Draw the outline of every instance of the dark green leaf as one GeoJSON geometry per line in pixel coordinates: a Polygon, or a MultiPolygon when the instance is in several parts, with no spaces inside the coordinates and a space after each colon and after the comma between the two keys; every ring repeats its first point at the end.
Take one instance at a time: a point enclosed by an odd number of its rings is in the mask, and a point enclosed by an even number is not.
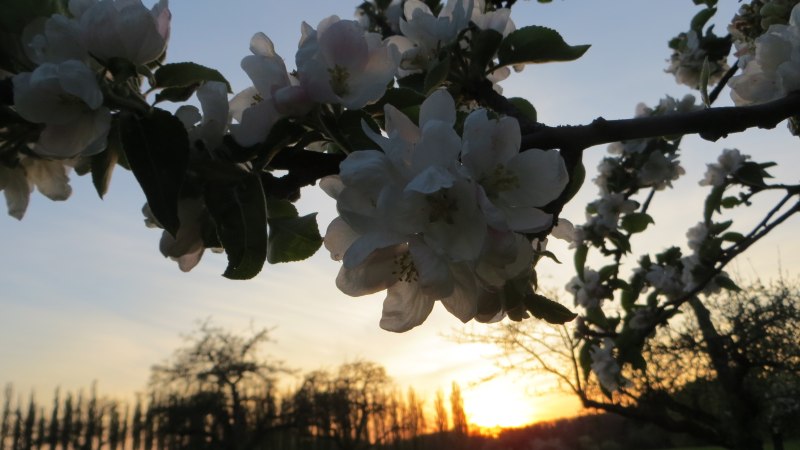
{"type": "Polygon", "coordinates": [[[559,303],[541,295],[532,292],[525,296],[524,301],[526,307],[534,317],[544,320],[549,323],[554,324],[562,324],[571,321],[577,317],[577,315],[564,306],[559,303]]]}
{"type": "Polygon", "coordinates": [[[705,8],[700,11],[692,18],[690,28],[698,33],[698,35],[702,35],[702,30],[708,21],[714,16],[717,11],[716,8],[705,8]]]}
{"type": "Polygon", "coordinates": [[[54,14],[58,13],[63,15],[67,14],[66,1],[58,0],[3,0],[0,10],[0,29],[14,34],[18,34],[29,24],[35,19],[39,17],[49,17],[54,14]]]}
{"type": "Polygon", "coordinates": [[[502,34],[492,29],[482,30],[474,30],[471,36],[470,48],[471,52],[470,65],[470,76],[474,79],[484,79],[487,70],[487,67],[493,59],[503,39],[502,34]]]}
{"type": "Polygon", "coordinates": [[[710,222],[712,216],[715,211],[719,211],[721,202],[724,192],[724,186],[718,186],[713,188],[706,199],[705,203],[704,214],[704,218],[706,223],[710,222]]]}
{"type": "Polygon", "coordinates": [[[269,242],[267,254],[267,259],[271,264],[303,260],[312,256],[322,246],[322,240],[316,220],[316,212],[302,217],[269,218],[269,242]]]}
{"type": "Polygon", "coordinates": [[[451,59],[449,55],[442,60],[436,61],[432,68],[431,66],[425,76],[423,87],[423,92],[428,95],[439,87],[447,80],[450,70],[451,59]]]}
{"type": "Polygon", "coordinates": [[[741,200],[737,197],[729,196],[730,197],[726,197],[721,200],[720,204],[723,208],[730,209],[741,204],[741,200]]]}
{"type": "Polygon", "coordinates": [[[518,97],[512,97],[507,100],[521,113],[527,118],[535,123],[537,120],[537,112],[535,108],[529,101],[524,98],[518,97]]]}
{"type": "Polygon", "coordinates": [[[375,104],[364,108],[366,110],[379,114],[383,114],[383,105],[390,104],[399,110],[413,106],[419,106],[426,98],[416,90],[405,87],[401,87],[399,88],[392,88],[388,89],[382,98],[375,104]]]}
{"type": "Polygon", "coordinates": [[[714,283],[723,288],[730,291],[736,292],[740,292],[742,289],[732,280],[726,276],[722,275],[717,275],[714,279],[714,283]]]}
{"type": "Polygon", "coordinates": [[[588,246],[584,245],[580,245],[575,251],[574,258],[575,269],[578,276],[581,280],[584,280],[584,273],[586,260],[588,253],[588,246]]]}
{"type": "Polygon", "coordinates": [[[155,97],[155,104],[163,101],[178,102],[183,102],[189,99],[200,85],[199,82],[185,86],[183,86],[166,88],[157,93],[155,97]]]}
{"type": "Polygon", "coordinates": [[[570,176],[569,182],[565,190],[566,193],[564,203],[569,202],[579,191],[585,181],[586,173],[585,167],[580,160],[575,166],[570,176]]]}
{"type": "Polygon", "coordinates": [[[719,237],[724,241],[726,241],[736,243],[741,242],[744,238],[744,237],[741,233],[735,232],[728,232],[719,237]]]}
{"type": "Polygon", "coordinates": [[[586,341],[581,347],[579,353],[579,361],[582,371],[584,380],[587,380],[591,371],[591,367],[592,361],[591,356],[592,342],[586,341]]]}
{"type": "Polygon", "coordinates": [[[543,63],[555,61],[570,61],[580,58],[588,49],[590,45],[569,46],[563,39],[559,33],[554,30],[540,26],[529,26],[518,29],[507,36],[503,41],[498,52],[498,59],[501,66],[526,63],[543,63]]]}
{"type": "Polygon", "coordinates": [[[360,110],[348,110],[339,115],[337,119],[337,127],[343,137],[348,143],[351,151],[356,150],[377,149],[378,145],[363,132],[362,122],[367,124],[376,133],[380,134],[380,129],[371,116],[364,111],[360,110]]]}
{"type": "Polygon", "coordinates": [[[187,133],[182,123],[170,113],[156,108],[151,114],[145,117],[139,117],[129,114],[121,114],[119,123],[121,140],[126,158],[147,199],[153,214],[169,233],[175,236],[179,227],[177,204],[182,182],[187,169],[190,144],[187,133]]]}
{"type": "Polygon", "coordinates": [[[397,81],[399,86],[403,88],[418,92],[420,95],[424,95],[425,75],[420,73],[419,73],[400,78],[397,81]]]}
{"type": "Polygon", "coordinates": [[[91,157],[91,174],[93,184],[100,198],[103,198],[107,192],[109,187],[113,171],[116,165],[122,150],[119,134],[119,126],[117,121],[113,121],[109,134],[107,148],[102,152],[91,157]]]}
{"type": "Polygon", "coordinates": [[[195,63],[187,62],[162,65],[154,74],[156,83],[155,88],[160,88],[183,87],[195,85],[208,81],[216,81],[225,83],[228,89],[228,92],[232,92],[230,85],[223,75],[218,71],[195,63]]]}
{"type": "Polygon", "coordinates": [[[734,174],[737,179],[746,184],[758,187],[761,187],[765,186],[764,178],[769,176],[757,163],[751,162],[745,162],[734,174]]]}
{"type": "Polygon", "coordinates": [[[631,213],[625,215],[622,219],[621,224],[622,228],[632,234],[635,233],[639,233],[645,230],[649,224],[654,223],[654,221],[651,216],[645,213],[631,213]]]}
{"type": "Polygon", "coordinates": [[[259,178],[255,176],[247,176],[241,183],[234,185],[222,184],[209,186],[206,191],[205,198],[209,211],[216,225],[217,235],[227,254],[228,264],[223,276],[230,279],[242,280],[252,278],[262,270],[267,252],[267,220],[265,195],[259,178]]]}
{"type": "Polygon", "coordinates": [[[633,306],[638,298],[639,293],[640,291],[634,288],[630,288],[632,289],[627,289],[622,291],[621,298],[621,305],[625,311],[630,311],[633,306]]]}
{"type": "Polygon", "coordinates": [[[701,99],[703,103],[706,107],[710,107],[711,103],[708,90],[708,86],[710,74],[710,66],[708,56],[706,56],[703,63],[700,75],[700,83],[699,87],[701,94],[701,99]]]}
{"type": "Polygon", "coordinates": [[[300,216],[294,204],[287,200],[268,199],[267,204],[267,213],[268,219],[293,218],[300,216]]]}

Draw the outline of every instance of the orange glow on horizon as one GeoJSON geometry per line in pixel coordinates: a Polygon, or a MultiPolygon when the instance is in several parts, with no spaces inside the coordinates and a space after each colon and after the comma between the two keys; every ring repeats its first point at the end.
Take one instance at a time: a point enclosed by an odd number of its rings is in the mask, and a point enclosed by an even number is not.
{"type": "Polygon", "coordinates": [[[577,415],[581,409],[579,401],[573,396],[563,393],[553,393],[533,396],[527,393],[524,383],[515,382],[507,377],[500,377],[493,380],[462,389],[462,395],[464,399],[464,407],[470,427],[478,433],[486,435],[496,435],[502,428],[515,428],[522,427],[539,422],[577,415]]]}

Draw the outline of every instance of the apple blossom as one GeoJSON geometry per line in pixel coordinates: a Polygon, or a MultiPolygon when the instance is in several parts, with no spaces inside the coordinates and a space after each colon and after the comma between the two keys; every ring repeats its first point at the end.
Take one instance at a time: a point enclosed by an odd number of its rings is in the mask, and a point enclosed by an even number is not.
{"type": "Polygon", "coordinates": [[[652,265],[644,277],[650,285],[668,297],[673,298],[679,296],[683,291],[683,286],[681,278],[681,274],[675,267],[667,266],[652,265]]]}
{"type": "Polygon", "coordinates": [[[584,268],[583,278],[577,276],[572,278],[570,282],[564,288],[575,296],[575,305],[588,309],[601,306],[605,295],[604,290],[600,282],[600,278],[598,272],[588,268],[584,268]]]}
{"type": "Polygon", "coordinates": [[[161,0],[149,10],[139,0],[70,0],[69,7],[70,11],[80,23],[84,40],[90,54],[105,62],[112,58],[123,58],[137,65],[147,64],[159,58],[165,51],[169,37],[171,15],[168,5],[168,0],[161,0]]]}
{"type": "Polygon", "coordinates": [[[731,96],[735,104],[739,106],[762,103],[780,98],[793,91],[800,89],[800,6],[796,5],[792,10],[788,25],[777,24],[770,26],[768,30],[756,39],[750,48],[752,52],[743,56],[740,60],[743,69],[741,74],[732,78],[729,84],[731,88],[731,96]]]}
{"type": "Polygon", "coordinates": [[[202,108],[203,114],[193,105],[182,105],[174,114],[184,125],[187,130],[191,142],[202,141],[207,150],[213,150],[219,147],[230,124],[231,116],[227,96],[227,87],[225,83],[214,81],[204,83],[195,92],[202,108]]]}
{"type": "Polygon", "coordinates": [[[716,60],[709,58],[709,54],[701,45],[701,37],[695,29],[685,33],[681,33],[675,40],[675,46],[674,51],[669,60],[670,64],[664,71],[673,74],[677,82],[696,89],[700,86],[701,78],[704,62],[708,60],[709,68],[709,83],[713,84],[720,79],[728,67],[724,59],[716,60]]]}
{"type": "Polygon", "coordinates": [[[312,99],[319,102],[340,104],[350,109],[358,109],[376,101],[382,97],[389,82],[393,79],[399,63],[399,53],[395,47],[381,41],[380,35],[364,31],[356,21],[341,20],[335,15],[321,21],[316,30],[304,22],[302,28],[302,36],[296,58],[297,69],[300,84],[312,99]]]}
{"type": "Polygon", "coordinates": [[[641,167],[637,175],[638,182],[644,187],[652,187],[656,190],[662,190],[666,187],[672,187],[671,182],[676,180],[686,172],[678,162],[676,153],[667,155],[657,150],[650,153],[648,159],[641,167]]]}
{"type": "Polygon", "coordinates": [[[611,392],[617,391],[627,381],[621,377],[621,368],[612,354],[615,344],[613,340],[609,338],[605,338],[601,346],[595,346],[590,350],[591,364],[591,369],[595,374],[602,387],[611,392]]]}
{"type": "MultiPolygon", "coordinates": [[[[504,221],[491,223],[494,228],[501,229],[507,227],[514,231],[531,233],[541,231],[551,227],[553,219],[551,214],[543,212],[541,208],[559,196],[569,180],[564,161],[556,150],[544,151],[534,148],[520,153],[521,134],[517,120],[506,116],[498,120],[490,120],[485,109],[479,109],[469,114],[464,124],[462,159],[464,166],[480,185],[488,201],[482,204],[483,208],[498,208],[504,221]]],[[[494,215],[487,211],[488,216],[494,215]]]]}
{"type": "Polygon", "coordinates": [[[407,0],[404,4],[404,18],[400,20],[400,29],[403,36],[392,41],[396,43],[403,41],[399,46],[403,52],[403,69],[425,69],[429,61],[436,57],[436,53],[443,47],[453,42],[461,30],[466,29],[472,17],[474,5],[472,0],[448,0],[438,15],[434,16],[432,11],[424,2],[417,0],[407,0]]]}
{"type": "Polygon", "coordinates": [[[89,61],[89,55],[83,35],[83,29],[78,21],[59,14],[55,14],[49,18],[36,20],[28,25],[23,31],[22,38],[25,52],[29,59],[36,64],[41,64],[46,62],[57,63],[69,60],[89,61]]]}
{"type": "Polygon", "coordinates": [[[63,161],[53,161],[27,157],[23,156],[16,167],[7,167],[0,164],[0,191],[4,191],[7,206],[8,214],[16,219],[21,220],[27,209],[30,195],[34,187],[51,200],[58,201],[66,200],[72,192],[68,177],[69,167],[64,165],[63,161]]]}
{"type": "Polygon", "coordinates": [[[110,128],[111,116],[110,111],[102,105],[103,97],[94,74],[84,63],[74,60],[69,60],[57,64],[51,63],[43,63],[32,72],[26,72],[13,76],[13,83],[15,107],[20,116],[31,122],[45,124],[38,141],[33,145],[33,151],[40,156],[51,158],[66,159],[78,156],[89,156],[100,152],[106,147],[106,138],[110,128]]]}
{"type": "Polygon", "coordinates": [[[698,253],[703,243],[708,237],[708,228],[704,222],[700,222],[691,228],[687,231],[686,236],[688,240],[688,244],[689,248],[698,253]]]}
{"type": "Polygon", "coordinates": [[[707,164],[707,170],[703,179],[698,183],[702,186],[722,186],[725,182],[728,176],[736,172],[749,157],[749,155],[742,155],[738,149],[724,149],[722,153],[718,158],[718,163],[707,164]]]}

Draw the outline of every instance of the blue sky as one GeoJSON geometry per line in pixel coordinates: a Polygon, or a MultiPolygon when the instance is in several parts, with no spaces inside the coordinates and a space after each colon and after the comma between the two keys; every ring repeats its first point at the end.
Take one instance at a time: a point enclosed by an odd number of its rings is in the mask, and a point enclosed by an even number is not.
{"type": "MultiPolygon", "coordinates": [[[[0,230],[5,246],[0,258],[0,383],[13,381],[23,392],[36,387],[46,398],[57,383],[68,389],[88,386],[97,379],[101,392],[121,395],[145,388],[149,367],[169,356],[198,320],[212,317],[216,323],[238,331],[271,326],[276,343],[267,349],[271,355],[303,370],[333,366],[359,357],[381,362],[401,384],[412,384],[429,393],[455,379],[465,385],[495,370],[483,356],[492,349],[453,344],[441,335],[462,325],[439,307],[423,326],[399,336],[378,329],[382,295],[353,299],[338,292],[333,284],[338,267],[323,250],[307,262],[266,267],[254,281],[238,282],[224,279],[225,256],[206,254],[200,265],[187,275],[158,253],[159,232],[144,227],[141,211],[144,199],[131,175],[118,169],[105,200],[98,199],[88,179],[73,177],[74,194],[68,202],[54,203],[35,193],[24,221],[0,216],[0,230]]],[[[556,28],[570,44],[593,44],[586,56],[572,63],[531,66],[502,83],[508,95],[528,97],[538,109],[540,120],[550,125],[586,123],[597,117],[628,118],[640,100],[653,106],[665,93],[679,97],[690,91],[663,72],[669,53],[665,42],[687,26],[696,9],[691,1],[593,0],[557,0],[548,5],[519,1],[512,16],[518,26],[534,24],[556,28]]],[[[328,14],[351,18],[355,2],[247,0],[224,1],[172,0],[172,34],[168,57],[169,62],[192,61],[220,69],[238,91],[250,83],[239,67],[253,33],[263,31],[271,38],[291,69],[303,19],[315,27],[328,14]]],[[[684,245],[686,228],[699,221],[704,191],[697,186],[708,162],[714,161],[722,148],[736,147],[760,160],[774,160],[784,164],[773,172],[788,182],[797,182],[797,141],[780,125],[777,131],[755,131],[710,144],[693,137],[686,138],[682,160],[688,174],[675,185],[677,189],[657,197],[654,213],[658,229],[638,242],[642,251],[656,251],[671,244],[684,245]]],[[[798,221],[793,220],[736,264],[741,275],[775,276],[779,266],[791,273],[800,267],[800,247],[793,233],[798,221]]],[[[517,378],[516,383],[464,389],[466,399],[484,397],[511,402],[528,390],[517,378]]],[[[318,211],[322,232],[335,214],[334,204],[316,188],[305,189],[299,208],[306,212],[318,211]]],[[[542,264],[540,275],[544,282],[560,289],[570,277],[571,259],[564,245],[552,244],[565,265],[542,264]]],[[[564,216],[581,223],[583,206],[597,191],[589,180],[564,216]]],[[[600,147],[587,150],[587,168],[591,171],[606,150],[600,147]]],[[[541,403],[519,407],[532,417],[551,407],[541,403]]],[[[719,19],[732,17],[737,2],[724,2],[719,19]]],[[[723,93],[722,105],[731,103],[723,93]]]]}

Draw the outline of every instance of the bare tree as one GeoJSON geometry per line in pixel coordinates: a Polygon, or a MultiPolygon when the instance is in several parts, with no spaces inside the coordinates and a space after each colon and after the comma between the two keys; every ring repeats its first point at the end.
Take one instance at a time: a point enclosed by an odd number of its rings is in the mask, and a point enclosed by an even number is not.
{"type": "Polygon", "coordinates": [[[239,336],[207,321],[200,324],[197,331],[187,337],[187,345],[177,350],[168,362],[152,367],[150,385],[152,402],[150,408],[156,414],[160,429],[178,438],[179,446],[193,447],[202,442],[209,446],[230,449],[251,448],[264,439],[271,430],[254,428],[248,413],[255,410],[260,400],[251,393],[264,392],[264,387],[274,385],[277,374],[289,372],[282,363],[265,357],[261,353],[261,348],[269,339],[269,329],[256,330],[250,336],[239,336]]]}

